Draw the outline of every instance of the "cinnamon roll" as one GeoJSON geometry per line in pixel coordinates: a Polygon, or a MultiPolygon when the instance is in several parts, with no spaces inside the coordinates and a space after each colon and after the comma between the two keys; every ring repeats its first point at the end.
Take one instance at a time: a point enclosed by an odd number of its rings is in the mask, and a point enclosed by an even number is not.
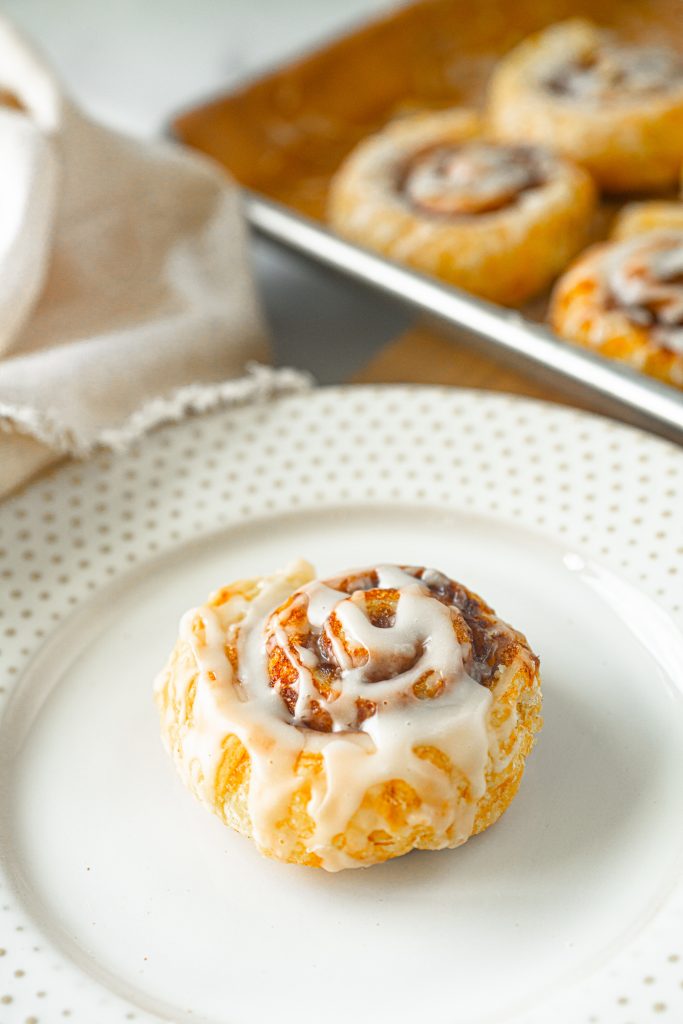
{"type": "Polygon", "coordinates": [[[627,45],[583,19],[572,19],[541,31],[525,40],[500,62],[491,79],[489,95],[489,119],[493,133],[500,139],[544,143],[583,165],[605,190],[615,192],[668,189],[676,184],[683,159],[683,56],[665,47],[627,45]]]}
{"type": "Polygon", "coordinates": [[[328,215],[333,228],[347,238],[487,299],[507,305],[518,305],[545,288],[585,242],[594,204],[594,188],[587,173],[538,146],[500,143],[481,136],[479,118],[469,110],[454,110],[433,114],[422,114],[393,123],[356,147],[332,181],[328,215]]]}
{"type": "Polygon", "coordinates": [[[683,226],[635,234],[622,240],[596,245],[581,256],[559,281],[551,301],[550,320],[555,331],[563,337],[594,349],[604,355],[624,362],[672,385],[683,388],[683,226]]]}
{"type": "Polygon", "coordinates": [[[284,571],[226,586],[182,618],[178,642],[155,685],[164,742],[188,788],[227,824],[253,839],[260,851],[272,858],[332,870],[376,864],[412,850],[454,848],[496,821],[513,799],[542,718],[538,660],[522,635],[500,620],[483,600],[437,570],[382,565],[318,581],[308,563],[300,562],[284,571]]]}
{"type": "Polygon", "coordinates": [[[683,202],[653,201],[626,204],[616,217],[612,230],[612,237],[618,240],[629,238],[652,230],[665,229],[683,230],[683,202]]]}

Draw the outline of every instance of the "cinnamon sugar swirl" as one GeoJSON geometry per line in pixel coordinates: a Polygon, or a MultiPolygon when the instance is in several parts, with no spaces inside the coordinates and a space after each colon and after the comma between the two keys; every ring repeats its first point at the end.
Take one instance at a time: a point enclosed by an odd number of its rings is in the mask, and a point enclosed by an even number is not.
{"type": "Polygon", "coordinates": [[[679,388],[683,388],[683,226],[636,233],[620,241],[604,243],[593,247],[583,254],[558,282],[551,304],[550,319],[556,332],[566,338],[592,348],[604,355],[624,361],[632,366],[679,388]]]}
{"type": "Polygon", "coordinates": [[[482,136],[479,118],[471,111],[453,110],[434,114],[421,114],[395,122],[360,144],[341,167],[330,188],[329,221],[339,233],[386,256],[443,279],[480,296],[508,305],[518,305],[544,288],[585,243],[594,203],[594,189],[587,173],[536,145],[502,143],[482,136]]]}
{"type": "Polygon", "coordinates": [[[606,191],[623,192],[669,189],[677,182],[683,160],[683,55],[663,46],[629,45],[582,19],[572,19],[541,31],[525,40],[501,61],[492,77],[489,95],[489,120],[495,136],[510,141],[542,142],[583,165],[606,191]]]}
{"type": "Polygon", "coordinates": [[[542,719],[538,661],[522,635],[500,620],[482,599],[440,572],[419,567],[378,566],[319,581],[308,564],[301,562],[282,572],[229,585],[182,619],[178,641],[155,685],[164,741],[182,777],[192,792],[227,824],[249,837],[267,856],[333,871],[376,864],[412,850],[456,847],[497,820],[513,799],[542,719]]]}

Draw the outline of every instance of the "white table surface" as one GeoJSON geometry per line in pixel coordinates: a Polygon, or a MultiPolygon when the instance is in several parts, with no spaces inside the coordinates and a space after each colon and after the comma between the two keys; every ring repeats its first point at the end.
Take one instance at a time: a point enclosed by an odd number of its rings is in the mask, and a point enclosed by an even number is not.
{"type": "MultiPolygon", "coordinates": [[[[140,135],[162,133],[172,114],[315,45],[348,25],[391,5],[383,0],[117,0],[0,0],[0,9],[31,34],[49,56],[69,90],[85,109],[109,124],[140,135]]],[[[253,239],[254,263],[272,332],[276,362],[309,368],[322,383],[343,380],[368,359],[368,355],[410,322],[409,313],[360,285],[355,285],[261,239],[253,239]]]]}

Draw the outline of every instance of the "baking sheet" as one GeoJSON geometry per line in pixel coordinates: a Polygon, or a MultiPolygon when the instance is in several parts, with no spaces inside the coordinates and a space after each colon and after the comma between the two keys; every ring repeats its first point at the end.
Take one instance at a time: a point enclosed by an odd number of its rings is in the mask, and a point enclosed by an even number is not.
{"type": "MultiPolygon", "coordinates": [[[[323,227],[327,193],[332,175],[355,144],[393,117],[412,110],[481,103],[487,79],[497,59],[530,32],[571,15],[585,15],[631,39],[683,46],[683,5],[677,0],[484,0],[423,0],[397,9],[306,56],[176,118],[172,126],[175,136],[221,161],[247,190],[247,215],[254,226],[274,238],[456,326],[468,329],[507,351],[520,366],[534,364],[550,372],[558,384],[568,380],[596,398],[596,405],[648,426],[683,443],[683,397],[677,391],[585,350],[560,342],[543,326],[544,298],[523,309],[521,317],[390,262],[332,235],[323,227]]],[[[603,203],[594,229],[597,236],[604,232],[617,206],[603,203]]]]}

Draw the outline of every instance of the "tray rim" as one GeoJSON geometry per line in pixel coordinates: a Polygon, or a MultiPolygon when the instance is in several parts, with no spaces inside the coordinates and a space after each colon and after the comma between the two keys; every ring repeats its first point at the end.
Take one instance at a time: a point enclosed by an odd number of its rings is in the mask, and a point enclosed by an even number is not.
{"type": "Polygon", "coordinates": [[[591,351],[568,343],[554,334],[546,325],[529,320],[519,312],[485,301],[429,275],[420,273],[342,238],[316,221],[262,195],[242,188],[247,222],[258,232],[332,269],[364,283],[451,327],[470,332],[491,347],[505,353],[511,365],[527,369],[540,367],[555,384],[575,387],[588,398],[596,396],[612,408],[596,404],[595,413],[619,418],[683,445],[683,397],[674,388],[591,351]]]}

